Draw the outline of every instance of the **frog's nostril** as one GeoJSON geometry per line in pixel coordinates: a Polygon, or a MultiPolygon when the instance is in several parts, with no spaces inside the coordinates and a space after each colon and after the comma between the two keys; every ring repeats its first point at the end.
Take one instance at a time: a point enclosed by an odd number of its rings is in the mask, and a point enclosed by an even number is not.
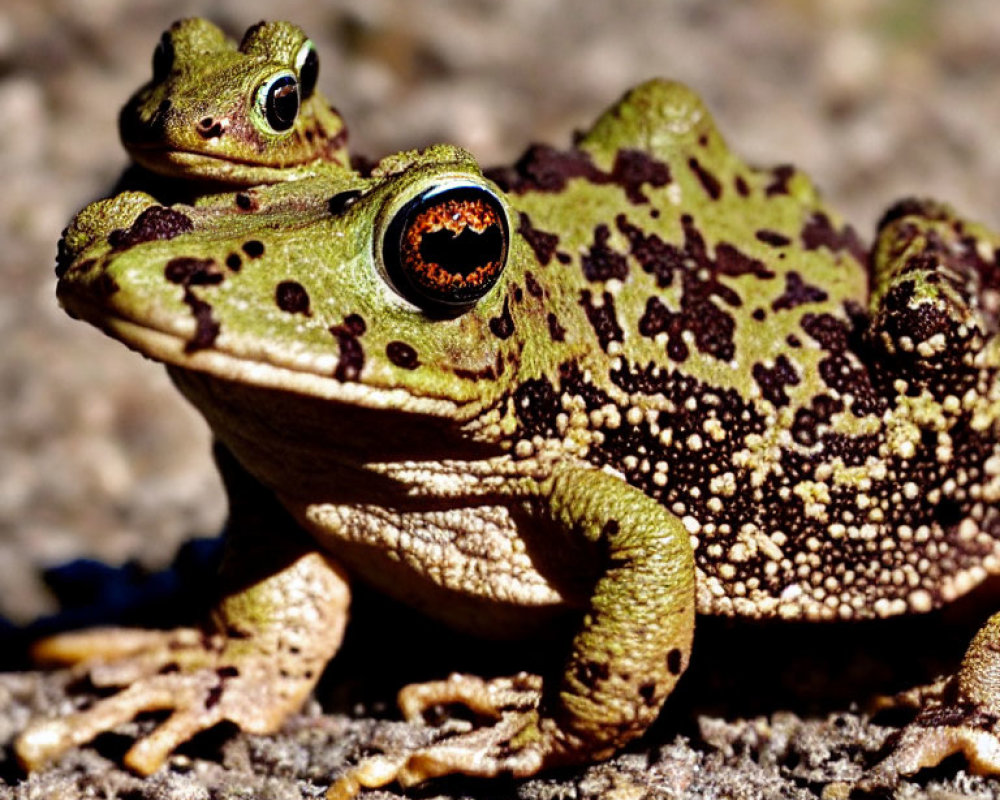
{"type": "Polygon", "coordinates": [[[218,138],[222,135],[224,128],[222,122],[218,121],[211,117],[205,117],[197,123],[197,131],[204,139],[218,138]]]}

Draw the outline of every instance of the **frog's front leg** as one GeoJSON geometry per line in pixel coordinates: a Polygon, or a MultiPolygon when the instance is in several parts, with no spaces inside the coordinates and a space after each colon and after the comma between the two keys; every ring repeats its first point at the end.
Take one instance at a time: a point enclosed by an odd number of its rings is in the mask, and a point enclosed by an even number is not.
{"type": "Polygon", "coordinates": [[[601,575],[595,585],[559,680],[553,683],[528,674],[488,681],[468,676],[456,676],[444,681],[407,688],[401,694],[401,704],[409,717],[434,704],[459,703],[496,720],[494,726],[450,737],[413,753],[371,757],[343,776],[330,790],[329,798],[349,798],[362,787],[377,787],[396,781],[407,786],[441,775],[457,773],[486,777],[506,773],[524,777],[547,767],[606,758],[649,727],[687,664],[693,635],[695,604],[695,572],[689,536],[681,521],[653,500],[618,477],[589,466],[573,465],[558,467],[553,476],[534,489],[534,506],[571,536],[584,536],[603,557],[601,575]]]}
{"type": "Polygon", "coordinates": [[[102,629],[57,635],[36,645],[39,660],[68,665],[100,687],[128,687],[72,715],[35,721],[20,735],[15,746],[18,758],[27,769],[35,769],[145,711],[170,711],[170,716],[149,735],[137,741],[125,757],[125,764],[142,775],[154,772],[177,746],[221,721],[231,721],[247,732],[271,733],[299,708],[339,646],[347,618],[350,591],[343,570],[315,550],[268,493],[230,463],[225,472],[231,505],[227,550],[222,572],[223,596],[205,627],[158,631],[102,629]]]}

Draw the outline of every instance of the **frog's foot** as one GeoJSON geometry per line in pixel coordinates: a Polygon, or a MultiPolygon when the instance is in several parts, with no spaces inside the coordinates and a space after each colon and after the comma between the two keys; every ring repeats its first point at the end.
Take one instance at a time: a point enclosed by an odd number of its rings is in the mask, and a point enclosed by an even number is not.
{"type": "Polygon", "coordinates": [[[572,749],[554,724],[540,718],[538,711],[542,682],[539,676],[522,673],[512,677],[490,680],[455,674],[446,680],[408,686],[399,693],[399,704],[407,720],[414,721],[434,706],[461,705],[478,715],[494,719],[493,725],[444,737],[433,744],[400,754],[385,754],[367,758],[338,779],[327,793],[328,800],[346,800],[353,797],[363,788],[376,788],[395,782],[404,787],[415,785],[432,778],[455,774],[489,778],[502,774],[524,777],[534,774],[542,768],[567,761],[566,754],[572,749]]]}
{"type": "Polygon", "coordinates": [[[82,677],[86,675],[96,687],[128,687],[80,711],[57,718],[36,720],[18,738],[14,749],[25,769],[37,769],[74,747],[85,743],[144,712],[163,711],[173,712],[149,735],[135,743],[125,757],[126,766],[143,775],[152,773],[164,762],[172,750],[196,734],[228,719],[249,732],[272,732],[297,707],[314,682],[312,675],[290,675],[276,680],[272,654],[237,649],[232,641],[191,627],[169,631],[145,631],[122,629],[99,629],[56,636],[40,643],[35,650],[40,660],[69,665],[82,677]]]}
{"type": "Polygon", "coordinates": [[[922,709],[915,719],[889,738],[887,743],[888,755],[867,773],[861,783],[862,788],[871,789],[875,787],[894,785],[899,776],[913,774],[925,768],[936,766],[951,755],[964,754],[970,770],[980,774],[1000,774],[1000,718],[982,705],[955,700],[955,677],[899,696],[893,700],[896,705],[920,704],[922,709]]]}
{"type": "Polygon", "coordinates": [[[437,706],[452,705],[461,705],[482,716],[499,718],[505,713],[517,711],[534,711],[538,706],[543,681],[540,676],[522,672],[514,676],[485,680],[477,676],[454,673],[447,680],[408,685],[400,691],[397,700],[404,717],[410,722],[416,722],[429,710],[437,706]]]}

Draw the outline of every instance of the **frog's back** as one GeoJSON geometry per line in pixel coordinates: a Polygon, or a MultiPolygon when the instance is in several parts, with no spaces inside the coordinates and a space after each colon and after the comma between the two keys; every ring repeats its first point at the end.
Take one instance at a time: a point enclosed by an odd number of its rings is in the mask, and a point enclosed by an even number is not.
{"type": "Polygon", "coordinates": [[[535,147],[512,169],[493,173],[511,199],[534,258],[511,294],[509,331],[524,330],[518,387],[508,401],[519,422],[515,452],[529,458],[553,445],[620,473],[684,520],[696,546],[700,612],[818,618],[882,615],[925,609],[962,592],[996,567],[998,525],[980,471],[996,445],[968,429],[994,387],[983,383],[971,403],[901,388],[862,342],[869,323],[867,255],[856,235],[823,206],[807,178],[790,167],[753,170],[728,151],[700,100],[683,86],[655,81],[636,88],[568,152],[535,147]]]}

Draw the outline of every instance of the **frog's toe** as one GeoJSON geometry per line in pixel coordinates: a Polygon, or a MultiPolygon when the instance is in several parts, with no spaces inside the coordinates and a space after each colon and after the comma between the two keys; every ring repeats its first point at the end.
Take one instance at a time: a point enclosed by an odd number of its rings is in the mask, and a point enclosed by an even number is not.
{"type": "Polygon", "coordinates": [[[445,737],[433,744],[404,752],[379,755],[365,759],[338,779],[328,792],[327,800],[345,800],[354,796],[363,788],[376,788],[395,782],[404,787],[415,785],[432,778],[453,774],[481,777],[494,777],[499,774],[526,776],[537,772],[560,751],[557,733],[544,733],[539,725],[538,707],[541,697],[542,677],[527,673],[487,680],[471,675],[453,674],[445,680],[409,685],[399,692],[398,702],[404,715],[411,722],[418,721],[426,711],[437,706],[456,705],[464,706],[478,716],[496,720],[493,724],[445,737]]]}
{"type": "Polygon", "coordinates": [[[38,769],[70,749],[90,741],[145,712],[176,709],[175,713],[150,736],[133,747],[125,759],[128,766],[141,774],[150,774],[162,764],[171,750],[199,731],[211,727],[222,719],[212,701],[221,678],[205,669],[192,674],[171,673],[155,676],[135,683],[121,692],[99,701],[87,709],[57,718],[37,720],[29,725],[16,741],[15,750],[22,765],[29,770],[38,769]]]}
{"type": "Polygon", "coordinates": [[[477,676],[454,673],[445,680],[408,685],[401,690],[398,696],[398,704],[405,718],[411,722],[419,720],[425,712],[437,706],[462,705],[478,715],[499,718],[505,713],[536,709],[541,696],[542,680],[540,676],[522,672],[514,676],[485,680],[477,676]]]}
{"type": "Polygon", "coordinates": [[[554,735],[547,735],[539,728],[537,713],[504,712],[496,724],[444,739],[434,744],[401,754],[385,754],[366,758],[339,778],[328,790],[327,800],[346,800],[353,797],[363,788],[378,788],[394,782],[405,788],[433,778],[456,774],[478,777],[491,778],[504,774],[520,777],[530,776],[549,765],[561,750],[554,735]]]}
{"type": "Polygon", "coordinates": [[[1000,774],[1000,719],[974,706],[942,706],[926,710],[888,741],[889,754],[869,771],[862,783],[866,787],[892,785],[900,775],[911,775],[923,769],[936,766],[949,756],[960,754],[964,756],[971,771],[980,774],[1000,774]]]}
{"type": "Polygon", "coordinates": [[[169,631],[123,628],[100,627],[54,635],[38,641],[32,646],[31,653],[33,660],[39,664],[69,666],[99,661],[106,662],[117,661],[174,647],[195,644],[203,637],[201,631],[193,629],[180,629],[169,631]]]}
{"type": "Polygon", "coordinates": [[[315,675],[307,667],[302,675],[286,668],[278,681],[273,674],[274,653],[241,651],[238,644],[227,649],[225,638],[193,628],[159,632],[108,630],[103,644],[99,633],[66,634],[48,641],[44,648],[49,660],[71,665],[98,687],[126,687],[78,712],[57,718],[33,721],[16,741],[15,750],[22,765],[29,770],[40,768],[69,749],[84,744],[143,713],[163,711],[172,712],[153,732],[136,742],[125,758],[126,764],[139,774],[150,774],[163,764],[172,750],[199,733],[227,719],[248,732],[265,733],[275,730],[289,713],[297,707],[314,683],[315,675]]]}

